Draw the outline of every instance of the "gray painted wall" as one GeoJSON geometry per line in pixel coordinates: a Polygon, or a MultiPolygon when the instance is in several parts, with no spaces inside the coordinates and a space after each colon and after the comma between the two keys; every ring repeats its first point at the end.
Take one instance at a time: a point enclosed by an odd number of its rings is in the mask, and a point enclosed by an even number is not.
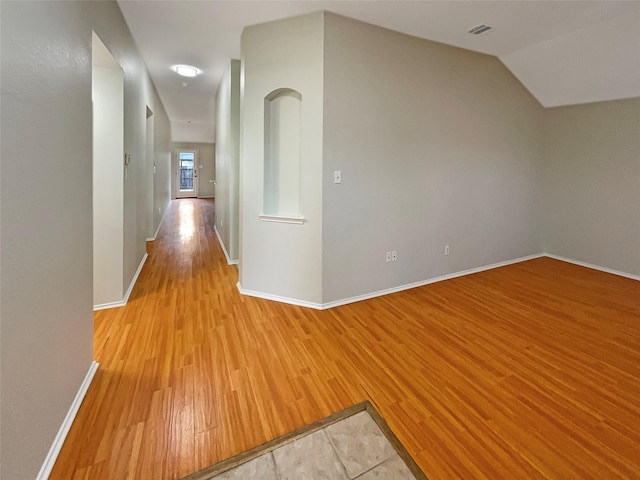
{"type": "Polygon", "coordinates": [[[544,138],[544,186],[545,252],[635,275],[640,275],[640,98],[555,108],[545,111],[544,138]]]}
{"type": "MultiPolygon", "coordinates": [[[[150,106],[157,117],[156,140],[158,158],[165,158],[164,172],[169,170],[169,123],[124,21],[115,2],[1,2],[1,12],[1,189],[0,314],[1,389],[0,394],[0,477],[15,480],[34,479],[91,364],[93,328],[92,302],[92,165],[91,40],[94,29],[125,72],[125,150],[133,154],[124,193],[124,284],[128,286],[145,252],[145,208],[144,171],[146,105],[150,106]]],[[[168,205],[169,196],[157,198],[159,205],[168,205]]]]}
{"type": "Polygon", "coordinates": [[[177,159],[175,155],[175,149],[179,148],[192,149],[197,149],[199,152],[199,166],[203,167],[198,169],[198,197],[211,197],[215,196],[215,162],[215,144],[211,143],[183,142],[171,142],[172,160],[171,164],[172,176],[172,198],[176,197],[178,182],[177,173],[177,159]]]}
{"type": "MultiPolygon", "coordinates": [[[[122,160],[124,123],[123,72],[117,64],[113,67],[99,67],[94,61],[92,71],[93,117],[93,159],[92,163],[93,183],[93,306],[122,301],[123,295],[123,215],[124,211],[123,180],[123,164],[122,160]]],[[[106,58],[108,52],[97,36],[94,36],[92,53],[97,57],[96,52],[101,49],[106,58]]]]}
{"type": "Polygon", "coordinates": [[[154,112],[154,157],[156,164],[156,172],[153,178],[154,185],[153,198],[153,216],[154,234],[158,229],[171,200],[171,145],[170,141],[171,137],[171,128],[165,111],[154,88],[154,103],[162,108],[158,117],[154,112]]]}
{"type": "Polygon", "coordinates": [[[317,13],[249,27],[244,30],[241,41],[243,62],[241,76],[244,85],[242,97],[240,159],[241,163],[240,180],[242,200],[240,207],[241,233],[239,278],[242,289],[311,303],[322,303],[322,206],[323,68],[324,12],[317,13]],[[282,88],[293,89],[301,95],[300,118],[300,192],[299,213],[305,218],[302,225],[264,221],[259,218],[264,213],[265,125],[264,117],[265,98],[273,92],[282,88]]]}
{"type": "Polygon", "coordinates": [[[240,130],[240,60],[232,60],[223,77],[216,95],[216,159],[215,163],[216,175],[216,228],[227,252],[229,261],[236,263],[239,259],[239,152],[240,130]]]}
{"type": "MultiPolygon", "coordinates": [[[[638,99],[555,109],[544,113],[519,84],[492,58],[420,40],[327,14],[325,58],[324,221],[324,302],[542,251],[541,218],[544,211],[547,252],[640,275],[638,203],[639,186],[638,99]],[[399,251],[399,262],[385,265],[383,254],[392,248],[399,251]],[[343,171],[343,185],[335,186],[331,180],[333,169],[343,171]],[[443,244],[451,245],[451,256],[442,256],[443,244]],[[543,204],[539,199],[540,188],[549,200],[543,204]]],[[[125,281],[128,285],[144,253],[145,216],[145,106],[149,104],[158,120],[154,127],[158,172],[154,179],[154,204],[167,208],[170,188],[170,134],[168,122],[115,2],[1,2],[1,57],[0,272],[0,478],[34,479],[92,360],[91,179],[91,29],[95,30],[125,71],[125,149],[134,155],[125,186],[125,281]]]]}
{"type": "Polygon", "coordinates": [[[72,21],[80,14],[76,4],[13,3],[2,1],[1,50],[1,115],[2,249],[0,253],[2,322],[1,327],[1,456],[0,477],[10,479],[34,479],[92,360],[92,217],[91,173],[92,143],[90,29],[77,29],[72,21]]]}
{"type": "Polygon", "coordinates": [[[540,196],[540,151],[542,108],[496,58],[411,37],[328,13],[325,26],[323,207],[323,302],[328,302],[420,281],[451,273],[543,252],[537,204],[540,196]],[[397,250],[398,262],[385,263],[385,251],[397,250]],[[342,170],[342,184],[333,185],[333,170],[342,170]],[[444,256],[444,245],[450,245],[450,256],[444,256]]]}

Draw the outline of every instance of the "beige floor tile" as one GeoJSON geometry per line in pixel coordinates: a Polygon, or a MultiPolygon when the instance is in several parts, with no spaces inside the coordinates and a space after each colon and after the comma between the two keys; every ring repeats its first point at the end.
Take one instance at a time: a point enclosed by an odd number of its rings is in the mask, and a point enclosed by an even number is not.
{"type": "Polygon", "coordinates": [[[275,469],[275,464],[271,453],[267,453],[214,477],[217,480],[278,480],[275,469]]]}
{"type": "Polygon", "coordinates": [[[280,475],[280,480],[348,480],[345,472],[328,439],[324,430],[319,430],[273,451],[277,470],[280,475]]]}
{"type": "Polygon", "coordinates": [[[367,472],[357,478],[357,480],[415,480],[415,478],[403,461],[396,453],[393,457],[367,472]]]}
{"type": "Polygon", "coordinates": [[[353,478],[383,462],[395,454],[395,450],[369,414],[364,411],[329,426],[325,429],[339,457],[346,469],[349,478],[353,478]]]}

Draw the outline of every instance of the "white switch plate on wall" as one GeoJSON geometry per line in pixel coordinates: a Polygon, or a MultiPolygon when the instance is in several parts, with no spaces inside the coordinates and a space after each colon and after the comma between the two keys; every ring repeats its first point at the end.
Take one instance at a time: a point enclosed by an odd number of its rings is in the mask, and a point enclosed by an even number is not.
{"type": "Polygon", "coordinates": [[[337,170],[335,171],[334,172],[334,184],[340,184],[341,182],[341,171],[337,170]]]}

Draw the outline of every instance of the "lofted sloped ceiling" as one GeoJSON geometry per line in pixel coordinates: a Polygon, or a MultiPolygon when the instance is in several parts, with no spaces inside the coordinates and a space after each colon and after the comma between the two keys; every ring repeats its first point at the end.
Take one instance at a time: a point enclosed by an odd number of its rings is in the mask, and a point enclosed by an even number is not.
{"type": "Polygon", "coordinates": [[[171,121],[173,141],[214,142],[215,94],[224,71],[231,58],[240,58],[240,35],[247,26],[321,10],[325,10],[415,36],[495,56],[502,61],[543,106],[550,107],[640,96],[640,1],[595,0],[591,1],[403,1],[399,0],[301,1],[184,0],[154,1],[119,0],[120,8],[144,59],[171,121]],[[171,69],[176,64],[192,65],[202,70],[202,74],[189,80],[179,76],[171,69]],[[493,28],[478,36],[469,34],[468,30],[482,23],[493,28]]]}

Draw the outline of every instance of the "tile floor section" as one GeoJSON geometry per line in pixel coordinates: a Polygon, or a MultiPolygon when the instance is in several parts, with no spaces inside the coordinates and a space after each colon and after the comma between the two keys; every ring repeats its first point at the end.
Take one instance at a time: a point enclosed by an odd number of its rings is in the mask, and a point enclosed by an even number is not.
{"type": "Polygon", "coordinates": [[[210,478],[217,480],[372,480],[415,480],[414,476],[366,410],[362,411],[275,449],[256,458],[210,478]]]}

